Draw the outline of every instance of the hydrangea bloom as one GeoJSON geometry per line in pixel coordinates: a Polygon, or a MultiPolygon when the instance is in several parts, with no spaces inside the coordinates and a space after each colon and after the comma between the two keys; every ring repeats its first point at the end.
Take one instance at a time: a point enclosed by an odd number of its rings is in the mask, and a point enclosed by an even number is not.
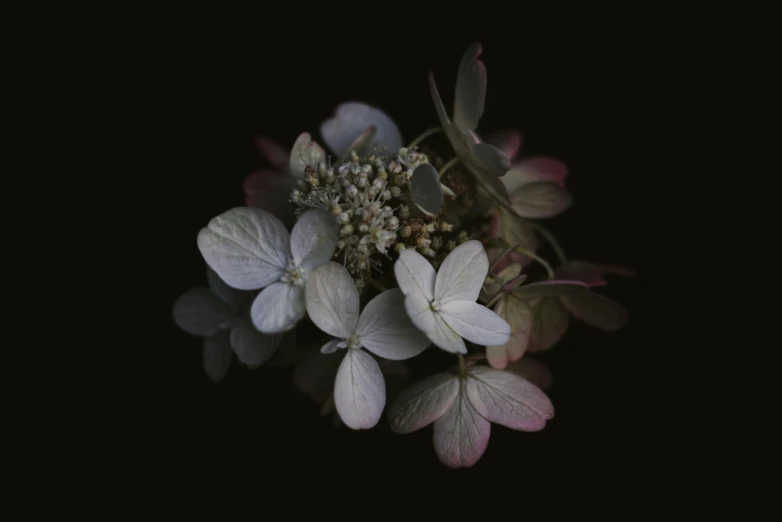
{"type": "Polygon", "coordinates": [[[510,340],[511,326],[498,315],[482,305],[476,303],[488,271],[488,259],[482,243],[475,241],[469,241],[455,248],[445,260],[437,273],[424,257],[411,250],[402,251],[394,268],[397,282],[405,297],[404,305],[412,321],[434,344],[447,351],[457,353],[468,353],[463,338],[476,344],[487,345],[501,344],[510,340]]]}
{"type": "Polygon", "coordinates": [[[518,159],[522,136],[516,131],[499,131],[482,140],[477,128],[483,115],[487,81],[479,43],[464,52],[457,73],[452,115],[446,111],[431,73],[429,87],[439,125],[407,142],[391,117],[382,110],[353,100],[342,104],[319,126],[320,137],[302,131],[290,148],[261,137],[257,143],[271,167],[249,175],[244,184],[246,207],[234,208],[212,219],[198,234],[197,244],[209,268],[210,288],[188,290],[174,305],[174,320],[186,331],[204,337],[204,368],[215,382],[223,378],[234,353],[247,366],[292,364],[294,386],[321,404],[321,414],[354,430],[371,429],[382,419],[386,403],[392,404],[386,415],[394,432],[407,433],[433,423],[435,454],[449,467],[472,467],[485,451],[492,422],[520,431],[540,431],[555,412],[544,392],[552,383],[551,372],[527,354],[551,348],[564,335],[570,315],[609,332],[627,321],[625,308],[593,290],[604,284],[606,274],[632,275],[628,269],[567,260],[554,235],[533,219],[552,218],[568,209],[572,200],[564,185],[569,170],[562,162],[546,157],[518,159]],[[419,356],[432,343],[452,357],[453,368],[411,384],[419,356]],[[538,252],[538,235],[550,243],[560,262],[556,269],[538,252]],[[444,148],[428,138],[442,130],[447,138],[444,148]]]}
{"type": "Polygon", "coordinates": [[[240,207],[228,211],[213,219],[198,235],[198,246],[207,263],[226,283],[235,288],[246,290],[264,289],[254,301],[251,310],[252,322],[263,333],[279,333],[291,329],[305,315],[304,286],[310,273],[327,262],[331,257],[337,244],[337,225],[326,212],[318,210],[309,211],[300,218],[290,234],[276,217],[260,209],[240,207]]]}
{"type": "Polygon", "coordinates": [[[519,375],[483,367],[471,367],[462,375],[447,373],[437,374],[427,378],[403,392],[388,411],[392,431],[402,434],[414,432],[434,422],[434,448],[438,457],[443,463],[452,468],[469,467],[475,464],[483,454],[488,444],[492,422],[520,431],[538,431],[543,429],[547,420],[554,417],[554,408],[550,401],[540,389],[519,375]]]}
{"type": "Polygon", "coordinates": [[[345,424],[354,429],[367,429],[373,427],[379,420],[385,404],[385,389],[384,380],[377,362],[361,348],[386,359],[401,360],[416,356],[429,345],[429,341],[410,321],[405,314],[403,304],[403,294],[397,289],[384,291],[368,303],[359,315],[359,295],[351,277],[345,269],[337,263],[331,262],[314,273],[307,283],[306,290],[307,310],[312,321],[323,331],[337,338],[327,343],[321,348],[321,352],[328,354],[340,349],[347,349],[347,353],[339,366],[334,391],[334,400],[338,413],[345,424]]]}

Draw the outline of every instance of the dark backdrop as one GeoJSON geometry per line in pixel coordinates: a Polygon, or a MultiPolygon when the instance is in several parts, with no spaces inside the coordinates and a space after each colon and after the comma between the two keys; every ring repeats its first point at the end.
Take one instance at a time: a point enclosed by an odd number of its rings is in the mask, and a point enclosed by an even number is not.
{"type": "MultiPolygon", "coordinates": [[[[148,169],[155,173],[151,189],[164,203],[164,238],[153,238],[165,275],[154,289],[155,301],[149,312],[159,318],[152,342],[157,360],[152,370],[155,402],[139,429],[160,463],[176,465],[178,470],[256,470],[260,474],[292,469],[317,481],[330,480],[334,473],[415,472],[436,477],[452,474],[434,455],[431,427],[406,436],[391,435],[384,420],[372,431],[333,429],[330,419],[318,416],[318,406],[291,385],[291,369],[249,371],[234,364],[223,383],[214,386],[201,369],[201,340],[179,331],[171,319],[171,304],[189,287],[205,284],[204,266],[195,242],[198,230],[219,213],[243,203],[242,179],[264,162],[254,143],[255,136],[269,135],[289,147],[303,130],[316,135],[320,124],[341,101],[358,100],[380,107],[395,119],[407,140],[437,122],[427,85],[427,70],[433,70],[446,105],[450,108],[457,63],[472,38],[444,38],[441,43],[427,44],[399,37],[376,46],[358,38],[348,41],[298,34],[285,39],[184,38],[160,49],[147,87],[156,99],[152,127],[156,147],[148,169]]],[[[653,393],[648,384],[650,318],[643,291],[649,270],[644,264],[646,204],[644,191],[653,173],[645,166],[652,151],[647,116],[654,110],[649,103],[649,55],[632,46],[618,48],[612,39],[589,36],[557,49],[544,39],[481,38],[488,75],[488,94],[480,131],[518,127],[524,134],[522,154],[556,156],[570,167],[568,186],[575,198],[571,210],[549,222],[570,257],[631,266],[640,273],[636,279],[615,278],[603,292],[625,304],[631,314],[629,324],[617,334],[601,333],[574,321],[564,339],[542,358],[554,373],[555,385],[549,393],[557,414],[543,432],[526,435],[493,425],[488,449],[478,465],[458,476],[484,479],[491,474],[521,473],[528,478],[600,473],[635,473],[645,453],[646,419],[653,415],[644,399],[653,393]]]]}

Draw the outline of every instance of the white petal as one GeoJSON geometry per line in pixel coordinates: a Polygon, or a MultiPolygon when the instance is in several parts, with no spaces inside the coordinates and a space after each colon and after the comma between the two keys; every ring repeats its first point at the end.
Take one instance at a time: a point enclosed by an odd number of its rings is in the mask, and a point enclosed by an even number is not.
{"type": "Polygon", "coordinates": [[[271,285],[264,289],[255,299],[252,305],[251,312],[252,321],[256,328],[263,333],[272,334],[285,332],[293,328],[306,314],[306,309],[304,295],[304,287],[280,282],[271,285]]]}
{"type": "Polygon", "coordinates": [[[259,366],[266,362],[275,352],[281,340],[282,335],[265,335],[256,330],[252,325],[245,321],[242,321],[230,331],[230,344],[236,354],[239,361],[246,365],[253,367],[259,366]]]}
{"type": "Polygon", "coordinates": [[[434,269],[430,263],[420,254],[412,249],[404,249],[400,254],[398,259],[394,265],[394,271],[398,285],[402,292],[406,295],[413,293],[421,293],[429,302],[434,298],[434,294],[436,274],[434,269]]]}
{"type": "Polygon", "coordinates": [[[569,316],[560,299],[556,297],[546,297],[531,303],[534,315],[533,326],[528,346],[528,352],[534,353],[546,350],[550,348],[560,340],[566,331],[569,323],[569,316]]]}
{"type": "Polygon", "coordinates": [[[204,370],[212,381],[216,383],[220,382],[225,376],[230,366],[233,353],[229,341],[229,333],[226,331],[222,331],[214,336],[204,339],[202,358],[204,370]]]}
{"type": "Polygon", "coordinates": [[[349,349],[347,354],[341,362],[336,378],[334,392],[334,399],[337,411],[343,422],[352,429],[369,429],[376,425],[380,418],[385,404],[385,385],[383,376],[376,361],[367,353],[359,349],[349,349]]]}
{"type": "Polygon", "coordinates": [[[336,262],[329,262],[311,274],[308,279],[306,287],[306,308],[311,320],[323,331],[337,338],[346,339],[352,336],[356,331],[359,319],[359,296],[354,281],[346,269],[336,262]]]}
{"type": "Polygon", "coordinates": [[[505,344],[494,346],[488,346],[486,350],[487,360],[492,367],[502,369],[510,362],[519,360],[523,355],[528,345],[534,319],[533,312],[526,302],[510,294],[506,294],[500,300],[495,308],[495,312],[509,323],[512,330],[510,340],[505,344]]]}
{"type": "Polygon", "coordinates": [[[443,319],[452,330],[463,338],[474,343],[484,346],[494,346],[503,344],[509,341],[511,336],[511,326],[500,316],[488,308],[473,301],[451,301],[441,306],[440,313],[443,319]]]}
{"type": "Polygon", "coordinates": [[[216,334],[219,328],[223,323],[231,318],[233,314],[229,306],[210,290],[206,288],[193,288],[180,296],[174,304],[173,313],[175,323],[182,329],[191,334],[206,337],[216,334]]]}
{"type": "Polygon", "coordinates": [[[342,344],[345,342],[338,339],[333,339],[325,344],[321,347],[320,352],[325,355],[331,354],[335,352],[340,348],[340,344],[342,344]]]}
{"type": "Polygon", "coordinates": [[[324,149],[316,142],[312,140],[309,133],[302,133],[295,142],[292,148],[290,158],[290,168],[292,175],[299,178],[304,178],[306,167],[310,167],[317,171],[320,162],[325,162],[326,156],[324,149]]]}
{"type": "Polygon", "coordinates": [[[567,210],[572,205],[572,196],[566,189],[553,182],[534,182],[522,186],[511,196],[511,204],[520,216],[527,218],[547,218],[555,216],[567,210]]]}
{"type": "Polygon", "coordinates": [[[381,110],[359,102],[348,102],[340,105],[337,109],[334,117],[322,123],[320,130],[325,142],[332,151],[340,157],[349,152],[349,147],[370,126],[376,127],[375,142],[381,147],[387,147],[390,152],[395,152],[402,147],[402,137],[398,128],[392,119],[381,110]]]}
{"type": "Polygon", "coordinates": [[[487,78],[485,65],[478,58],[482,50],[481,44],[473,43],[465,52],[461,60],[457,74],[455,94],[454,123],[465,130],[473,130],[477,127],[484,110],[487,78]]]}
{"type": "Polygon", "coordinates": [[[231,287],[243,290],[251,290],[264,287],[278,280],[282,275],[290,257],[289,235],[283,224],[275,217],[269,213],[257,208],[240,207],[229,210],[211,220],[207,227],[202,229],[198,235],[198,246],[208,265],[231,287]]]}
{"type": "Polygon", "coordinates": [[[459,389],[459,381],[456,375],[448,373],[440,373],[427,377],[401,392],[396,401],[390,406],[388,414],[391,430],[396,433],[405,434],[416,431],[430,424],[439,418],[450,408],[457,396],[459,389]]]}
{"type": "Polygon", "coordinates": [[[436,276],[434,299],[442,304],[452,301],[461,300],[476,301],[485,280],[489,267],[488,258],[482,243],[476,240],[470,240],[456,247],[444,260],[436,276]]]}
{"type": "Polygon", "coordinates": [[[573,316],[586,323],[597,328],[607,331],[615,331],[621,328],[628,320],[628,312],[621,304],[602,295],[590,291],[577,294],[564,295],[560,297],[561,301],[567,309],[573,316]]]}
{"type": "Polygon", "coordinates": [[[588,284],[575,280],[548,280],[521,286],[512,290],[513,295],[522,299],[529,300],[542,297],[563,296],[569,294],[583,294],[588,293],[588,284]]]}
{"type": "Polygon", "coordinates": [[[332,256],[339,240],[339,226],[334,216],[323,209],[313,209],[304,213],[295,224],[291,233],[291,250],[293,259],[296,265],[306,271],[311,271],[325,264],[332,256]]]}
{"type": "Polygon", "coordinates": [[[359,318],[357,333],[360,339],[361,345],[371,352],[386,359],[395,360],[402,360],[411,358],[419,354],[430,345],[430,341],[411,321],[406,312],[404,304],[405,298],[400,289],[392,289],[383,292],[374,298],[366,305],[359,318]]]}
{"type": "Polygon", "coordinates": [[[462,338],[449,328],[439,313],[433,312],[427,299],[421,293],[413,293],[405,297],[405,309],[413,324],[420,330],[437,346],[446,351],[453,353],[467,353],[466,347],[462,338]]]}
{"type": "Polygon", "coordinates": [[[434,422],[434,447],[439,460],[451,468],[470,467],[478,461],[485,451],[490,437],[490,422],[480,415],[467,397],[462,383],[457,397],[452,405],[444,415],[434,422]]]}
{"type": "Polygon", "coordinates": [[[473,405],[480,414],[489,421],[520,431],[538,431],[543,429],[547,420],[554,417],[554,408],[547,396],[536,386],[520,376],[510,372],[482,367],[473,367],[468,370],[466,392],[473,405]]]}
{"type": "Polygon", "coordinates": [[[416,167],[410,180],[411,197],[413,202],[421,211],[430,216],[439,214],[442,208],[444,197],[437,171],[431,164],[426,163],[416,167]]]}

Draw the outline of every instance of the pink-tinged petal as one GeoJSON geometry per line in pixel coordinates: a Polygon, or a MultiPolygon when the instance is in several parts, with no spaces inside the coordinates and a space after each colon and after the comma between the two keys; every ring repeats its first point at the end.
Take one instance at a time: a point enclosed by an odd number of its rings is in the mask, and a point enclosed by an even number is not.
{"type": "Polygon", "coordinates": [[[555,183],[543,181],[524,184],[511,195],[511,203],[518,215],[524,218],[540,219],[553,217],[567,210],[572,204],[572,196],[566,189],[555,183]]]}
{"type": "Polygon", "coordinates": [[[496,262],[497,263],[494,267],[493,274],[498,274],[510,266],[517,264],[524,266],[529,263],[529,258],[515,251],[510,252],[508,253],[498,261],[498,259],[505,251],[505,249],[495,248],[489,248],[487,250],[490,266],[496,262]]]}
{"type": "Polygon", "coordinates": [[[611,274],[629,277],[635,276],[635,272],[631,268],[613,265],[605,265],[583,261],[574,260],[568,262],[561,266],[555,271],[558,278],[567,279],[579,280],[591,287],[606,285],[605,275],[611,274]]]}
{"type": "Polygon", "coordinates": [[[507,322],[512,328],[510,341],[498,346],[491,346],[486,348],[487,360],[493,368],[502,369],[510,362],[519,360],[527,349],[534,320],[533,311],[526,302],[510,294],[505,294],[499,301],[494,311],[507,322]]]}
{"type": "Polygon", "coordinates": [[[530,353],[536,353],[549,349],[557,343],[562,337],[566,331],[569,323],[569,315],[562,302],[561,297],[545,297],[531,304],[534,315],[533,325],[527,350],[530,353]]]}
{"type": "Polygon", "coordinates": [[[504,129],[491,133],[484,141],[502,150],[512,162],[518,154],[521,147],[522,139],[521,135],[518,131],[511,129],[504,129]]]}
{"type": "Polygon", "coordinates": [[[562,296],[560,298],[564,306],[574,317],[596,328],[607,331],[615,331],[621,328],[628,320],[628,312],[621,304],[602,295],[592,292],[588,292],[578,295],[574,294],[562,296]]]}
{"type": "Polygon", "coordinates": [[[459,394],[447,412],[435,421],[433,431],[435,452],[442,463],[452,468],[471,467],[480,459],[487,447],[490,435],[490,422],[480,415],[466,395],[465,382],[461,380],[459,394]]]}
{"type": "Polygon", "coordinates": [[[244,181],[244,189],[246,206],[263,209],[279,218],[286,226],[290,226],[294,220],[294,206],[290,201],[291,192],[296,188],[296,181],[293,177],[269,170],[261,170],[248,175],[244,181]]]}
{"type": "Polygon", "coordinates": [[[256,138],[256,144],[267,161],[274,167],[282,171],[287,170],[290,157],[290,151],[275,141],[269,138],[261,136],[256,138]]]}
{"type": "Polygon", "coordinates": [[[545,427],[546,421],[554,417],[554,408],[548,397],[536,386],[517,374],[479,366],[475,366],[469,369],[465,387],[468,398],[480,415],[491,422],[516,430],[528,432],[540,431],[545,427]]]}
{"type": "Polygon", "coordinates": [[[392,432],[402,434],[410,433],[418,430],[437,420],[451,407],[459,392],[459,380],[455,375],[448,373],[440,373],[428,377],[403,390],[391,405],[388,411],[388,416],[392,432]]]}
{"type": "Polygon", "coordinates": [[[511,197],[523,186],[532,183],[545,181],[554,183],[564,188],[566,179],[568,172],[566,165],[558,160],[552,158],[538,157],[534,157],[513,163],[507,173],[501,178],[511,197]]]}
{"type": "Polygon", "coordinates": [[[508,365],[507,370],[517,374],[523,377],[534,384],[542,390],[547,390],[551,388],[553,384],[553,375],[547,366],[538,360],[527,355],[519,360],[508,365]]]}

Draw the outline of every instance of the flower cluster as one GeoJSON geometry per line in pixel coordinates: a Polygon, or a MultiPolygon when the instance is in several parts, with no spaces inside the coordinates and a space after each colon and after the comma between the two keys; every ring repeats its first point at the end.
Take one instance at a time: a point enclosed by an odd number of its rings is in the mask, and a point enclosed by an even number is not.
{"type": "Polygon", "coordinates": [[[215,383],[225,378],[234,354],[245,367],[293,364],[294,385],[323,405],[322,411],[353,430],[372,429],[386,413],[392,431],[405,434],[433,424],[435,455],[449,467],[470,467],[479,460],[488,445],[491,422],[520,431],[542,431],[555,412],[544,391],[553,382],[547,368],[527,354],[551,349],[566,332],[571,316],[604,331],[618,330],[628,319],[624,307],[596,292],[610,274],[632,276],[628,268],[568,259],[554,236],[536,220],[550,218],[567,210],[573,200],[566,188],[567,166],[553,158],[519,158],[520,133],[507,130],[481,137],[478,128],[484,108],[487,78],[479,44],[472,44],[463,55],[457,75],[453,111],[449,117],[431,73],[428,83],[439,125],[406,143],[395,123],[382,110],[357,102],[344,103],[319,129],[328,152],[304,131],[289,150],[263,137],[257,143],[272,167],[251,174],[245,181],[246,206],[233,208],[212,219],[197,235],[197,244],[208,269],[209,288],[194,288],[184,293],[174,305],[174,321],[185,331],[204,338],[203,359],[206,373],[215,383]],[[416,383],[411,382],[410,361],[429,348],[456,358],[452,365],[416,383]],[[297,328],[306,322],[316,326],[323,336],[300,346],[297,328]],[[549,244],[558,261],[552,265],[541,253],[541,239],[549,244]],[[428,138],[440,132],[446,136],[446,148],[433,146],[428,138]]]}

